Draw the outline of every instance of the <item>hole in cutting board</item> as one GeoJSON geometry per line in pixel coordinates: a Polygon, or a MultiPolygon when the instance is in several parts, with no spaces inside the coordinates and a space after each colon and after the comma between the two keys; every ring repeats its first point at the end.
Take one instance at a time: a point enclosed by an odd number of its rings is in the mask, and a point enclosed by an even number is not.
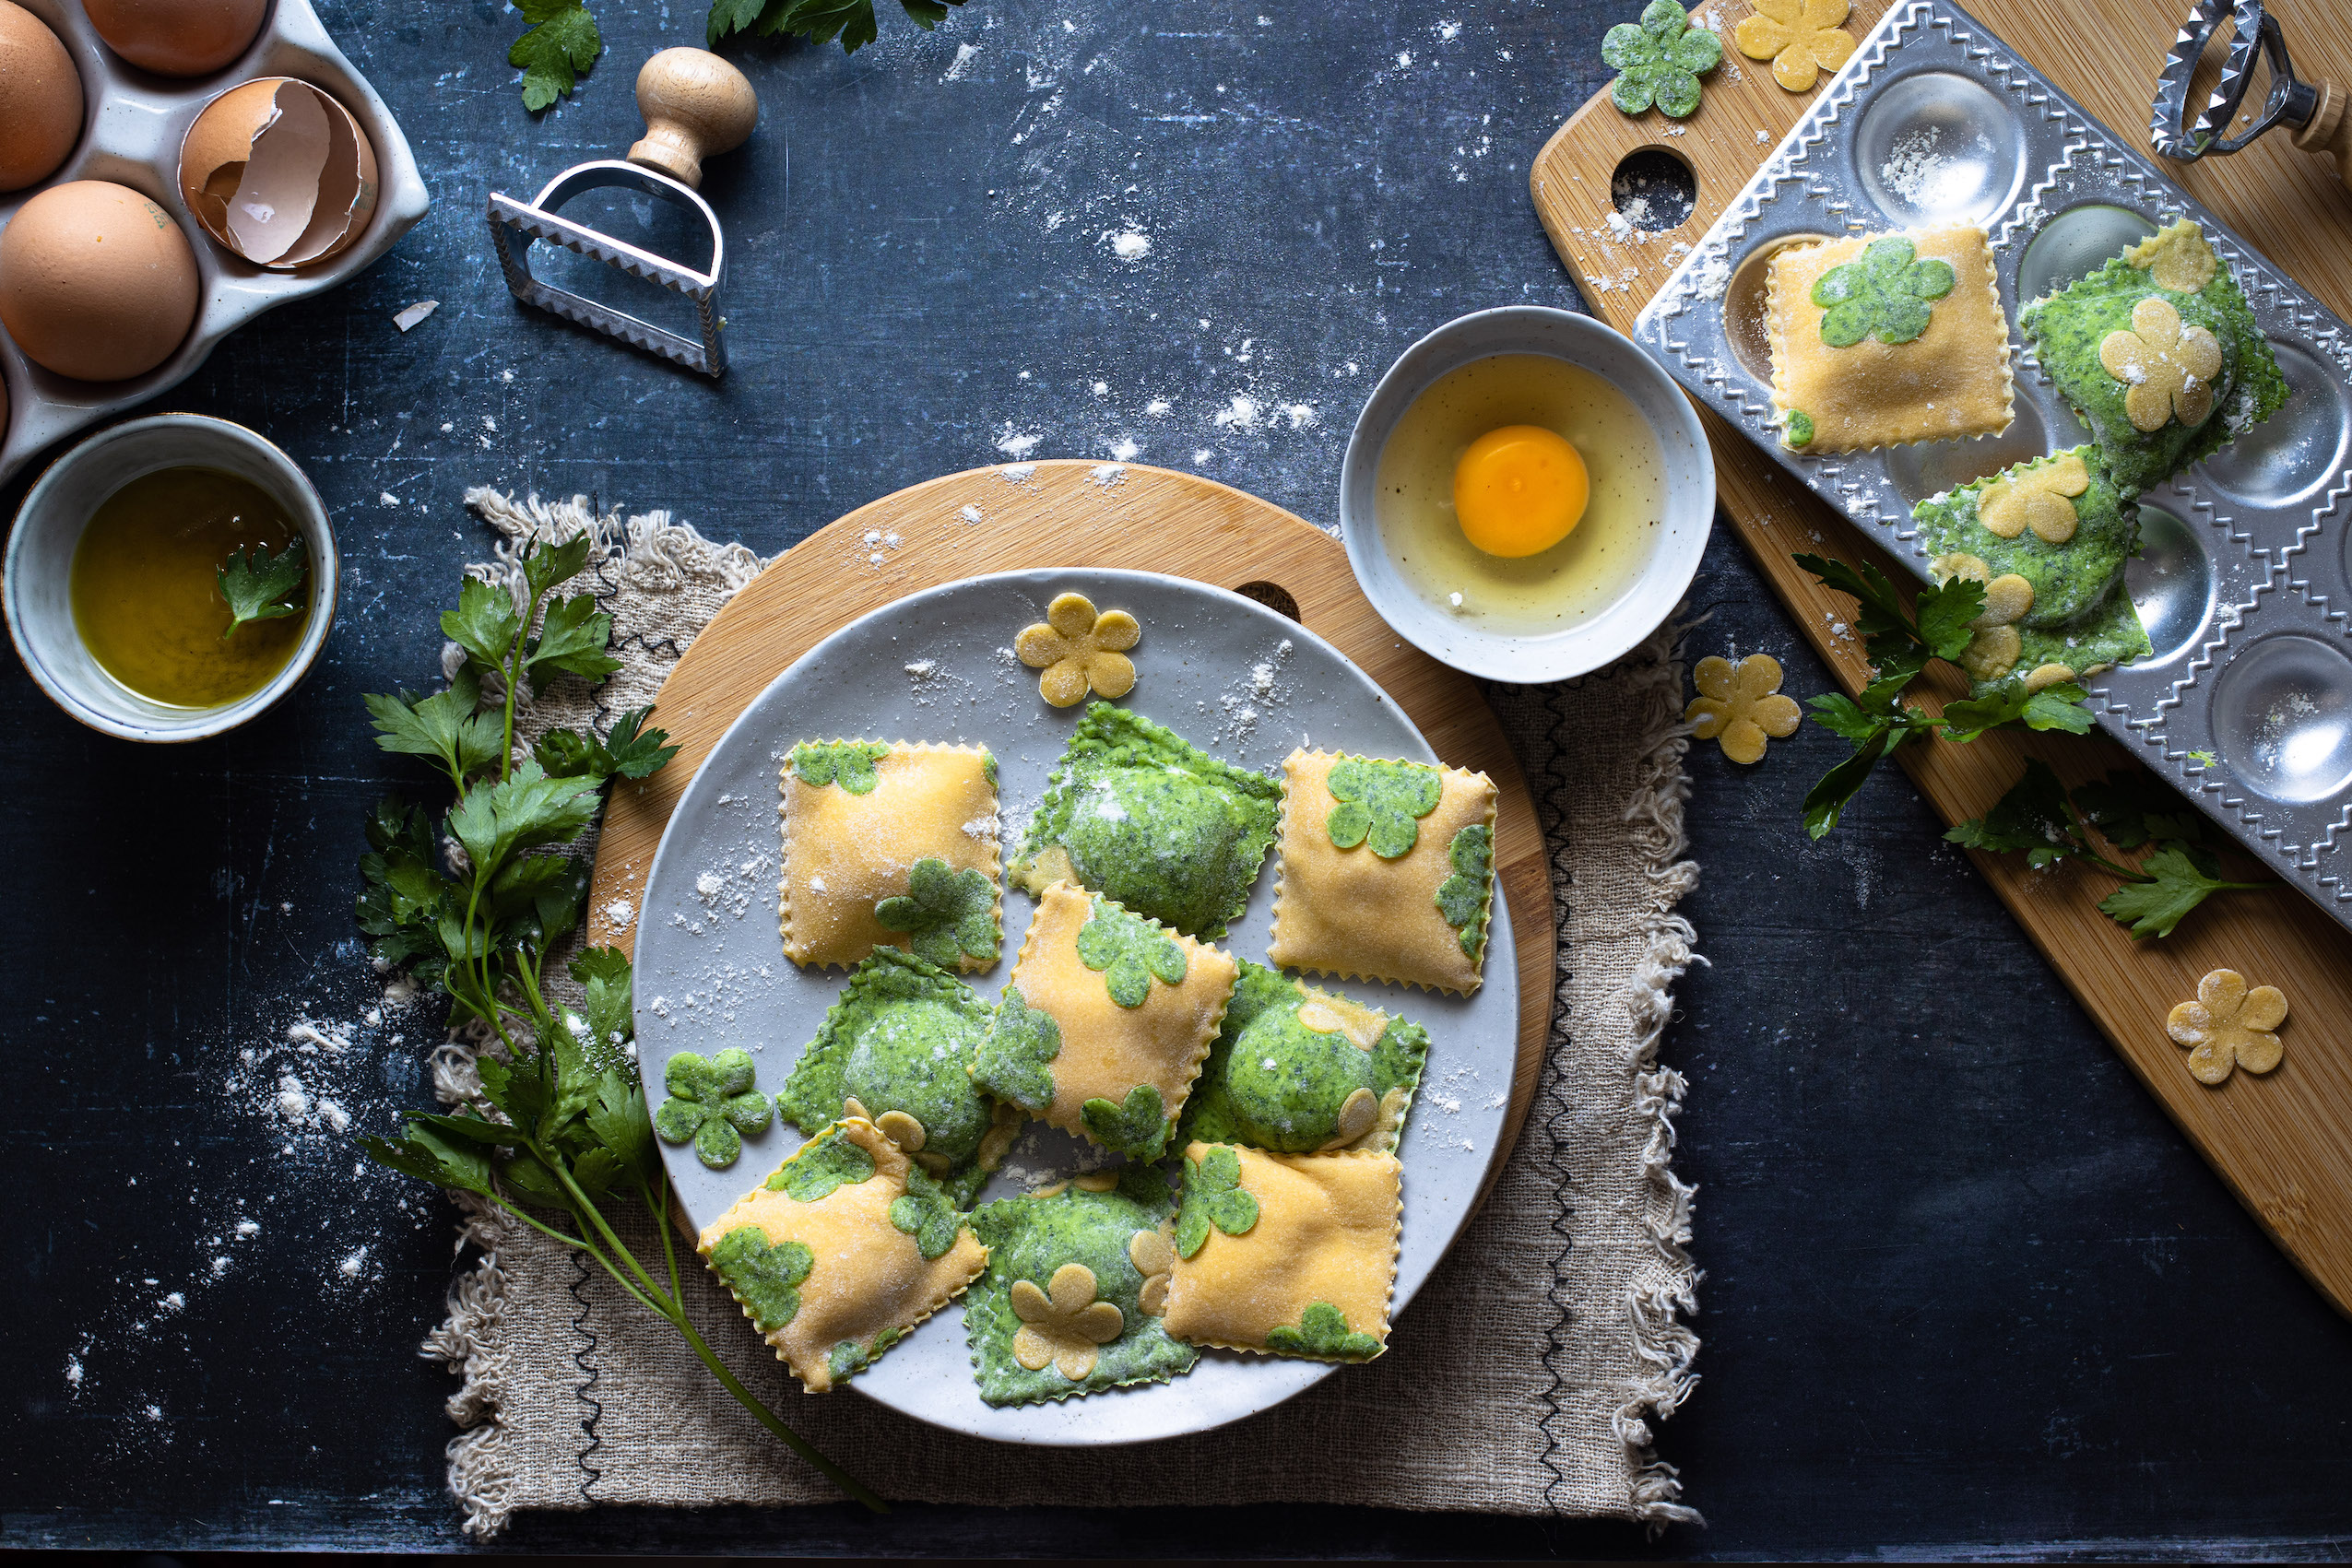
{"type": "Polygon", "coordinates": [[[1818,243],[1829,239],[1825,234],[1802,233],[1780,237],[1758,247],[1743,259],[1724,290],[1723,306],[1726,338],[1734,359],[1756,380],[1768,385],[1771,380],[1770,350],[1766,321],[1770,257],[1788,246],[1818,243]]]}
{"type": "Polygon", "coordinates": [[[1697,190],[1695,173],[1687,162],[1668,149],[1655,147],[1635,150],[1619,162],[1612,175],[1611,188],[1613,208],[1632,226],[1653,232],[1679,227],[1689,219],[1696,206],[1697,190]]]}
{"type": "Polygon", "coordinates": [[[1303,619],[1296,599],[1287,590],[1270,581],[1255,580],[1236,586],[1233,591],[1261,605],[1302,625],[1303,619]]]}

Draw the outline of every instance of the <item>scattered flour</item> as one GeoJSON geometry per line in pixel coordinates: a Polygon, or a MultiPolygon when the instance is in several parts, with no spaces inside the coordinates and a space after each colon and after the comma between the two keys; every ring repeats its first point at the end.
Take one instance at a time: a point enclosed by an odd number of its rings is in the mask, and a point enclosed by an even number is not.
{"type": "Polygon", "coordinates": [[[1153,242],[1150,235],[1133,227],[1127,227],[1120,230],[1105,231],[1101,239],[1116,258],[1124,263],[1134,264],[1143,261],[1152,253],[1153,242]]]}

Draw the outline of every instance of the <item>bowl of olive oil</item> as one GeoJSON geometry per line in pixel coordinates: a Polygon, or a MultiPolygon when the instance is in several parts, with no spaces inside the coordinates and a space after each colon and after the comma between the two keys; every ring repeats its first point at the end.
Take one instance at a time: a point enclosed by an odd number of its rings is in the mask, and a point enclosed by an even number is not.
{"type": "Polygon", "coordinates": [[[6,617],[19,656],[44,690],[77,720],[106,733],[141,741],[179,742],[221,734],[265,711],[300,682],[315,659],[331,626],[339,562],[326,513],[302,471],[278,448],[243,427],[201,416],[171,413],[118,425],[86,441],[54,463],[28,493],[7,543],[5,586],[6,617]]]}
{"type": "Polygon", "coordinates": [[[1446,324],[1409,348],[1382,378],[1360,415],[1341,466],[1341,526],[1352,566],[1371,604],[1396,631],[1445,664],[1495,680],[1527,684],[1579,676],[1621,657],[1665,620],[1688,587],[1711,527],[1715,499],[1711,453],[1687,397],[1643,349],[1601,323],[1555,309],[1519,305],[1477,312],[1446,324]]]}

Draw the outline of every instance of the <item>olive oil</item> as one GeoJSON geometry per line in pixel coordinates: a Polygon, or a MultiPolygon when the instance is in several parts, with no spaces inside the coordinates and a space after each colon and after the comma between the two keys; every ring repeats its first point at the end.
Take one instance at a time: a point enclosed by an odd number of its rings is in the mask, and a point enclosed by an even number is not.
{"type": "Polygon", "coordinates": [[[162,705],[190,709],[219,708],[258,690],[286,666],[302,640],[309,615],[304,582],[304,608],[292,616],[247,622],[224,641],[232,615],[218,584],[218,571],[238,547],[280,551],[300,536],[297,528],[268,493],[246,478],[215,469],[183,466],[148,474],[122,486],[95,510],[77,548],[69,581],[77,632],[100,668],[128,690],[162,705]]]}
{"type": "Polygon", "coordinates": [[[1435,607],[1500,632],[1526,635],[1551,633],[1605,610],[1631,590],[1660,537],[1666,492],[1661,446],[1631,399],[1599,375],[1548,355],[1507,354],[1477,360],[1438,379],[1408,408],[1385,443],[1376,468],[1376,505],[1383,548],[1404,582],[1435,607]],[[1454,506],[1456,467],[1473,442],[1490,431],[1518,424],[1551,430],[1572,444],[1589,470],[1589,499],[1581,519],[1565,538],[1531,556],[1504,557],[1483,552],[1465,536],[1454,506]]]}

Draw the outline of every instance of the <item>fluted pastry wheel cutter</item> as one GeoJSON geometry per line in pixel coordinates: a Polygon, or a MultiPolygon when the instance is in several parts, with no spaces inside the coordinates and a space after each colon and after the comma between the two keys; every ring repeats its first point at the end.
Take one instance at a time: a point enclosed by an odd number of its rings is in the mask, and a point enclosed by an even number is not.
{"type": "Polygon", "coordinates": [[[718,297],[724,276],[726,244],[715,213],[698,193],[703,159],[730,150],[748,139],[759,111],[751,85],[734,65],[707,51],[681,47],[664,50],[648,60],[636,79],[636,98],[648,129],[621,160],[596,160],[565,170],[526,203],[497,192],[489,198],[488,215],[502,271],[515,298],[714,377],[727,368],[718,297]],[[558,208],[583,191],[602,187],[630,187],[698,216],[710,237],[708,271],[690,267],[560,216],[558,208]],[[533,241],[547,241],[684,295],[697,306],[700,343],[531,276],[527,257],[533,241]]]}
{"type": "Polygon", "coordinates": [[[2154,148],[2162,157],[2186,162],[2209,154],[2232,154],[2278,125],[2290,127],[2295,146],[2333,158],[2340,176],[2352,186],[2352,94],[2328,82],[2309,83],[2296,77],[2281,25],[2265,11],[2263,0],[2195,0],[2159,75],[2150,127],[2154,148]],[[2192,77],[2212,37],[2226,18],[2234,28],[2218,84],[2192,126],[2187,121],[2192,77]],[[2261,115],[2240,136],[2223,135],[2238,115],[2253,81],[2258,57],[2268,65],[2271,80],[2261,115]]]}

